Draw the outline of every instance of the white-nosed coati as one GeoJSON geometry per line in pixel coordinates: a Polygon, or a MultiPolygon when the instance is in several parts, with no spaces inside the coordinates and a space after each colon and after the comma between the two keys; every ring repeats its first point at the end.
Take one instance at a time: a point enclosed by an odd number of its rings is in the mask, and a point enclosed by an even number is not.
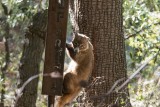
{"type": "Polygon", "coordinates": [[[67,70],[64,75],[63,90],[63,96],[58,97],[56,100],[55,105],[54,107],[63,107],[67,104],[71,102],[77,96],[81,90],[88,82],[88,80],[93,68],[94,56],[93,51],[93,47],[91,43],[90,42],[88,37],[82,34],[77,33],[76,35],[75,33],[75,37],[71,44],[66,44],[66,47],[68,51],[68,53],[72,60],[67,70]]]}

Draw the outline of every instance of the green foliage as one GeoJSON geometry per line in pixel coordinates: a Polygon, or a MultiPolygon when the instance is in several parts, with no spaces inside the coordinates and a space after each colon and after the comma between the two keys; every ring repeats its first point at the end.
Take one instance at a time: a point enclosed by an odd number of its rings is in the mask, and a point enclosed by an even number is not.
{"type": "Polygon", "coordinates": [[[8,9],[8,13],[10,13],[7,17],[7,21],[8,21],[11,27],[13,27],[21,25],[23,29],[25,25],[26,26],[27,23],[27,26],[30,20],[31,20],[35,13],[36,13],[41,10],[46,9],[47,6],[46,5],[47,2],[44,2],[44,0],[42,1],[22,0],[2,0],[2,4],[6,6],[8,9]]]}
{"type": "MultiPolygon", "coordinates": [[[[160,32],[159,28],[160,20],[159,21],[160,14],[154,11],[155,12],[150,12],[146,5],[145,0],[139,1],[137,0],[136,2],[134,1],[126,0],[124,3],[125,10],[124,11],[124,28],[126,40],[127,56],[127,62],[129,62],[128,65],[129,70],[133,70],[133,69],[138,67],[139,64],[150,56],[159,52],[160,44],[159,42],[160,40],[159,36],[160,32]]],[[[153,66],[158,65],[159,60],[158,59],[159,56],[156,57],[158,58],[149,64],[153,66]]]]}
{"type": "MultiPolygon", "coordinates": [[[[158,107],[160,106],[157,102],[157,101],[154,97],[150,98],[150,95],[146,94],[147,93],[151,93],[154,95],[152,96],[160,95],[157,90],[159,85],[155,85],[154,82],[149,83],[146,88],[145,82],[150,81],[154,81],[155,79],[155,72],[160,72],[159,70],[155,70],[159,67],[160,63],[160,58],[159,54],[160,48],[160,10],[159,12],[160,6],[160,1],[158,0],[138,0],[134,1],[130,0],[125,0],[124,3],[124,12],[123,17],[124,15],[124,30],[126,41],[126,49],[128,73],[130,75],[143,64],[143,62],[151,56],[152,56],[156,54],[158,55],[153,60],[149,62],[148,66],[143,69],[136,77],[136,79],[131,82],[130,87],[131,99],[133,106],[138,107],[142,107],[152,105],[150,106],[158,107]],[[154,102],[150,103],[148,99],[152,100],[154,102]],[[155,103],[158,105],[153,104],[155,103]]],[[[160,79],[159,75],[158,74],[158,79],[160,79]]]]}

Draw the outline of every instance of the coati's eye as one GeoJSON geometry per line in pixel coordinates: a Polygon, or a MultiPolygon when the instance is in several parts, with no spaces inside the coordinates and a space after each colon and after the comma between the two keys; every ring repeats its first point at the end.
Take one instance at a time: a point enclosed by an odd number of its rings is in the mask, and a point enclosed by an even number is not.
{"type": "Polygon", "coordinates": [[[74,42],[73,45],[76,47],[78,47],[79,43],[78,45],[78,42],[74,42]]]}

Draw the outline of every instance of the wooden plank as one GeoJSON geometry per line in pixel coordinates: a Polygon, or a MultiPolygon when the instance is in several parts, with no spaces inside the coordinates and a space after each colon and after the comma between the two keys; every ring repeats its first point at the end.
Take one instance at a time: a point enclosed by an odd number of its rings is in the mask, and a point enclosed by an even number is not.
{"type": "Polygon", "coordinates": [[[67,26],[68,12],[68,8],[69,4],[67,3],[70,1],[66,0],[49,0],[48,19],[47,37],[46,40],[45,55],[44,72],[42,73],[47,74],[53,74],[53,77],[47,76],[43,76],[42,94],[51,95],[62,95],[63,74],[64,65],[65,47],[66,38],[67,26]],[[56,78],[56,74],[60,75],[60,77],[58,78],[56,78]]]}
{"type": "Polygon", "coordinates": [[[54,107],[55,100],[55,96],[50,96],[49,94],[48,99],[48,107],[54,107]]]}

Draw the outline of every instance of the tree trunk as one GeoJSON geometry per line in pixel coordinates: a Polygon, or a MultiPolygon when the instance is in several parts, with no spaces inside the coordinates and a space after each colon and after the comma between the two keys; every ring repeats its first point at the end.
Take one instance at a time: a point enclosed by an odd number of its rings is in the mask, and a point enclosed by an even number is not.
{"type": "Polygon", "coordinates": [[[5,50],[5,62],[3,63],[5,63],[4,67],[3,65],[1,69],[2,73],[1,76],[1,80],[4,80],[2,81],[1,96],[0,107],[6,107],[3,105],[5,105],[4,101],[5,102],[6,86],[5,83],[6,85],[6,72],[7,72],[10,61],[10,55],[9,42],[9,38],[10,30],[9,25],[6,21],[4,29],[5,33],[4,36],[5,40],[4,44],[5,50]]]}
{"type": "MultiPolygon", "coordinates": [[[[40,68],[40,64],[42,57],[42,56],[44,49],[44,39],[46,34],[47,18],[47,11],[42,11],[44,12],[38,13],[33,17],[33,23],[29,28],[25,36],[26,37],[24,45],[24,47],[21,59],[21,63],[19,68],[20,82],[18,86],[18,88],[21,88],[26,81],[31,77],[40,73],[39,66],[40,68]]],[[[17,106],[15,107],[36,107],[37,92],[38,82],[39,79],[37,78],[27,84],[27,85],[24,89],[21,94],[23,94],[18,99],[15,105],[17,106]]]]}
{"type": "MultiPolygon", "coordinates": [[[[122,0],[69,0],[71,1],[70,5],[70,9],[71,19],[74,30],[74,31],[78,31],[81,33],[85,34],[90,37],[92,42],[94,46],[95,62],[94,69],[92,74],[92,78],[95,79],[96,77],[100,77],[100,78],[97,83],[93,85],[92,89],[88,91],[90,98],[93,96],[97,95],[99,96],[103,94],[108,92],[117,80],[124,78],[127,78],[126,64],[125,49],[123,32],[122,28],[123,24],[122,9],[122,0]]],[[[131,106],[129,100],[127,99],[129,94],[127,88],[125,91],[124,88],[122,93],[115,93],[117,92],[112,93],[105,97],[98,97],[98,99],[94,99],[93,101],[94,106],[107,107],[110,105],[114,106],[115,102],[117,106],[120,107],[124,106],[129,107],[131,106]]]]}

